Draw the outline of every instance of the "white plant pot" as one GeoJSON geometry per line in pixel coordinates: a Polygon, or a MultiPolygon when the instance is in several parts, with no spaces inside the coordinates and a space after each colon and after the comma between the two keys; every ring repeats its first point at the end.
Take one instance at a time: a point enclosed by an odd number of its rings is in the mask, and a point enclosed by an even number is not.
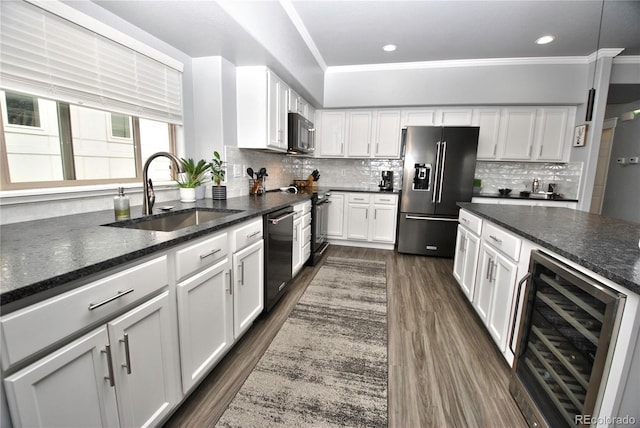
{"type": "Polygon", "coordinates": [[[196,189],[194,188],[179,188],[180,196],[180,202],[190,203],[191,202],[195,202],[196,200],[196,189]]]}

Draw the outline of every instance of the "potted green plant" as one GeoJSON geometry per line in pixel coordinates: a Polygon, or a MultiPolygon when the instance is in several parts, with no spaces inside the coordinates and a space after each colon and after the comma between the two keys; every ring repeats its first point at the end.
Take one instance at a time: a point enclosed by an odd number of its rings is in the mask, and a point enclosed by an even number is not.
{"type": "Polygon", "coordinates": [[[212,200],[226,200],[226,186],[220,185],[224,180],[226,172],[226,161],[223,161],[218,151],[214,151],[214,156],[209,166],[211,173],[211,178],[215,184],[212,188],[212,200]]]}
{"type": "Polygon", "coordinates": [[[181,157],[181,162],[185,172],[178,176],[178,184],[180,188],[180,198],[181,202],[196,202],[196,188],[203,185],[206,180],[206,175],[209,169],[209,166],[203,158],[196,163],[192,158],[186,159],[181,157]]]}

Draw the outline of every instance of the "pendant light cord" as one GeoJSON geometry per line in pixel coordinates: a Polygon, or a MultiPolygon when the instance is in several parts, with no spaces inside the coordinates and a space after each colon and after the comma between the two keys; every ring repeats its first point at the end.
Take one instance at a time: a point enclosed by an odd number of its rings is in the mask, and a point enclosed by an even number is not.
{"type": "Polygon", "coordinates": [[[605,0],[602,1],[602,2],[598,33],[596,51],[596,55],[594,69],[592,84],[592,88],[595,87],[595,79],[597,70],[597,66],[599,49],[601,34],[603,20],[603,16],[605,4],[605,0]]]}

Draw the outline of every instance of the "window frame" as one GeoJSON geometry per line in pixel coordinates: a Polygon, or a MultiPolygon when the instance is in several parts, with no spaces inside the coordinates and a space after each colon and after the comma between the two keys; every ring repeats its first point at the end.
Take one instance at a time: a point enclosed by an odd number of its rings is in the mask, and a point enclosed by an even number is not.
{"type": "MultiPolygon", "coordinates": [[[[43,181],[21,182],[11,183],[5,133],[5,127],[9,126],[14,130],[26,132],[45,132],[44,128],[9,124],[6,109],[6,103],[3,99],[1,106],[2,114],[2,120],[0,120],[0,191],[46,189],[115,184],[142,183],[142,165],[141,140],[139,122],[140,117],[128,115],[130,119],[131,132],[134,146],[135,170],[135,177],[123,178],[89,179],[78,180],[74,179],[43,181]]],[[[60,132],[61,145],[71,145],[71,134],[66,128],[70,129],[70,118],[60,118],[60,105],[64,106],[68,109],[70,104],[62,101],[52,100],[56,102],[60,132]]],[[[176,124],[166,122],[168,126],[169,152],[176,154],[176,124]]],[[[68,176],[69,170],[64,161],[64,157],[70,155],[63,153],[66,149],[62,148],[60,153],[63,160],[63,174],[68,176]]],[[[111,132],[110,119],[108,119],[108,139],[120,140],[120,137],[114,137],[111,132]]]]}

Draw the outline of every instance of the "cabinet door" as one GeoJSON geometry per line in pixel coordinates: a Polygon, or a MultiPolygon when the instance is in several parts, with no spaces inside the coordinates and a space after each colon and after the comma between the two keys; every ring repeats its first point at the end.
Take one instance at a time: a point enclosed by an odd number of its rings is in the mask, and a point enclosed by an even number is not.
{"type": "Polygon", "coordinates": [[[490,281],[492,285],[492,293],[490,309],[487,320],[487,327],[502,353],[506,348],[507,338],[514,296],[514,292],[516,277],[516,264],[497,252],[493,264],[490,274],[490,281]]]}
{"type": "Polygon", "coordinates": [[[179,367],[176,345],[178,341],[175,320],[170,314],[171,308],[169,297],[169,291],[165,292],[121,316],[108,324],[108,331],[110,340],[120,420],[123,426],[132,427],[157,425],[178,402],[181,396],[179,388],[179,367]]]}
{"type": "Polygon", "coordinates": [[[539,108],[536,124],[536,134],[534,154],[539,161],[564,161],[565,148],[568,142],[567,133],[567,121],[569,112],[568,108],[539,108]]]}
{"type": "Polygon", "coordinates": [[[373,241],[389,243],[395,243],[397,218],[397,208],[395,205],[391,206],[379,205],[372,205],[373,217],[371,239],[373,241]]]}
{"type": "Polygon", "coordinates": [[[351,239],[364,240],[368,240],[369,216],[369,204],[353,204],[349,203],[347,210],[347,238],[351,239]]]}
{"type": "Polygon", "coordinates": [[[478,160],[487,159],[495,159],[497,155],[497,151],[499,134],[500,119],[501,115],[500,109],[475,109],[473,115],[472,126],[480,126],[479,135],[477,156],[478,160]]]}
{"type": "Polygon", "coordinates": [[[373,119],[373,113],[370,111],[353,111],[348,113],[347,128],[348,128],[346,141],[348,146],[347,155],[351,157],[369,157],[371,154],[371,142],[373,119]]]}
{"type": "Polygon", "coordinates": [[[427,110],[419,109],[411,109],[407,110],[402,110],[402,127],[411,126],[435,126],[435,109],[425,109],[427,110]]]}
{"type": "Polygon", "coordinates": [[[258,315],[262,312],[264,305],[264,248],[263,239],[233,254],[234,306],[234,338],[237,339],[247,330],[258,315]]]}
{"type": "Polygon", "coordinates": [[[399,110],[385,110],[377,112],[375,123],[375,128],[373,136],[373,141],[375,144],[375,149],[374,153],[375,157],[384,158],[399,158],[401,146],[401,115],[399,110]]]}
{"type": "Polygon", "coordinates": [[[115,427],[119,426],[115,389],[110,384],[107,352],[109,343],[106,327],[101,327],[9,377],[4,380],[5,391],[14,426],[33,427],[115,427]]]}
{"type": "Polygon", "coordinates": [[[293,245],[292,276],[295,276],[302,267],[302,250],[303,246],[302,235],[302,218],[297,218],[299,219],[294,220],[293,231],[293,245]]]}
{"type": "Polygon", "coordinates": [[[458,226],[458,231],[456,241],[456,249],[455,253],[453,273],[462,290],[469,300],[473,302],[475,289],[476,273],[478,262],[478,256],[480,244],[480,238],[462,226],[458,226]]]}
{"type": "Polygon", "coordinates": [[[321,111],[320,126],[317,153],[321,156],[343,156],[346,131],[346,112],[342,111],[321,111]]]}
{"type": "Polygon", "coordinates": [[[328,210],[327,235],[331,238],[345,239],[345,234],[344,221],[345,195],[343,194],[332,194],[329,199],[328,210]]]}
{"type": "Polygon", "coordinates": [[[530,108],[508,108],[503,110],[501,117],[499,146],[501,147],[500,158],[508,160],[530,160],[531,158],[535,132],[536,109],[530,108]]]}
{"type": "Polygon", "coordinates": [[[178,317],[180,352],[183,392],[185,393],[199,381],[233,344],[233,300],[231,282],[230,262],[228,258],[224,258],[212,267],[178,284],[177,289],[178,317]]]}
{"type": "Polygon", "coordinates": [[[288,107],[287,102],[288,88],[286,84],[273,73],[268,70],[268,109],[267,113],[268,119],[268,143],[270,147],[287,150],[287,113],[288,107]]]}
{"type": "Polygon", "coordinates": [[[491,247],[482,242],[479,259],[479,267],[476,279],[476,288],[474,296],[473,305],[482,320],[486,326],[491,303],[492,289],[492,284],[490,280],[490,275],[492,267],[495,262],[495,251],[491,249],[491,247]]]}
{"type": "Polygon", "coordinates": [[[437,112],[437,124],[443,126],[471,126],[472,120],[472,109],[439,109],[437,112]]]}

